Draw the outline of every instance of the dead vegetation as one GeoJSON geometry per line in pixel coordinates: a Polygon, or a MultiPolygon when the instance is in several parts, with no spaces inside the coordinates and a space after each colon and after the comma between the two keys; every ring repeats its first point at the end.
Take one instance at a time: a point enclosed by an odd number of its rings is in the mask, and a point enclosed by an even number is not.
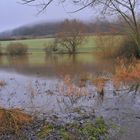
{"type": "Polygon", "coordinates": [[[105,75],[103,76],[95,76],[95,75],[88,77],[84,77],[84,80],[82,79],[78,81],[79,86],[75,85],[72,80],[70,76],[68,75],[64,77],[63,81],[59,86],[60,93],[65,96],[87,96],[88,94],[88,92],[85,86],[86,85],[86,81],[88,80],[92,81],[93,84],[96,88],[97,93],[102,94],[104,93],[104,88],[107,82],[112,81],[113,84],[116,89],[120,88],[123,86],[130,86],[131,89],[131,86],[138,86],[140,82],[140,62],[134,57],[133,57],[129,60],[125,58],[118,58],[116,59],[115,70],[113,74],[112,72],[112,76],[109,77],[105,75]]]}
{"type": "Polygon", "coordinates": [[[97,92],[101,93],[102,92],[106,82],[110,80],[109,79],[104,77],[98,77],[94,79],[93,80],[93,84],[95,85],[97,92]]]}
{"type": "Polygon", "coordinates": [[[93,79],[89,79],[92,80],[94,86],[96,87],[97,91],[98,92],[100,93],[103,89],[107,81],[112,81],[113,85],[117,88],[118,88],[122,86],[128,86],[135,85],[139,85],[140,81],[140,61],[138,61],[134,56],[130,58],[129,59],[121,57],[122,58],[117,58],[115,64],[114,71],[115,72],[111,74],[113,75],[109,77],[105,75],[103,76],[96,76],[94,77],[93,75],[93,79]]]}
{"type": "Polygon", "coordinates": [[[0,88],[6,86],[6,82],[2,80],[0,80],[0,88]]]}
{"type": "Polygon", "coordinates": [[[123,83],[124,85],[129,84],[127,85],[132,84],[130,85],[134,84],[138,84],[140,81],[140,63],[133,57],[131,60],[130,64],[127,59],[120,59],[118,58],[116,62],[115,73],[113,76],[113,83],[116,85],[121,85],[123,83]]]}
{"type": "Polygon", "coordinates": [[[23,125],[28,124],[33,121],[33,118],[29,115],[25,113],[24,113],[19,109],[6,109],[0,108],[0,132],[2,133],[7,132],[11,132],[16,133],[21,129],[23,125]]]}
{"type": "MultiPolygon", "coordinates": [[[[88,94],[86,88],[84,87],[79,87],[73,83],[73,82],[70,76],[68,75],[66,75],[63,80],[62,83],[59,84],[59,90],[62,95],[67,96],[78,96],[76,97],[86,96],[88,94]]],[[[83,86],[84,84],[82,80],[79,84],[81,84],[78,86],[83,86]]]]}

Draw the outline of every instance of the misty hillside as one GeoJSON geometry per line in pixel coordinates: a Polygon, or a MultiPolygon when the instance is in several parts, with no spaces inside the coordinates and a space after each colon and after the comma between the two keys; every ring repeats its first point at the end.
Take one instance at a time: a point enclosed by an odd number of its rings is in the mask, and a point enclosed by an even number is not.
{"type": "Polygon", "coordinates": [[[11,39],[9,38],[22,37],[30,37],[28,36],[32,37],[31,36],[33,37],[38,36],[53,35],[56,33],[57,29],[60,24],[59,22],[56,23],[54,22],[50,23],[39,23],[39,24],[23,26],[12,30],[11,31],[7,31],[0,33],[0,38],[2,39],[6,38],[4,39],[8,38],[11,39]]]}
{"type": "MultiPolygon", "coordinates": [[[[18,39],[18,38],[21,39],[32,38],[45,36],[49,36],[51,37],[55,35],[60,26],[61,22],[51,22],[47,23],[48,22],[44,23],[40,23],[32,25],[23,26],[12,30],[11,31],[7,31],[0,33],[0,38],[1,40],[18,39]]],[[[93,34],[99,32],[105,33],[109,33],[113,31],[115,33],[119,33],[123,31],[122,28],[123,30],[122,24],[120,27],[120,24],[116,23],[111,23],[104,21],[102,22],[96,22],[90,23],[92,22],[84,23],[86,27],[88,35],[89,34],[93,34]]]]}

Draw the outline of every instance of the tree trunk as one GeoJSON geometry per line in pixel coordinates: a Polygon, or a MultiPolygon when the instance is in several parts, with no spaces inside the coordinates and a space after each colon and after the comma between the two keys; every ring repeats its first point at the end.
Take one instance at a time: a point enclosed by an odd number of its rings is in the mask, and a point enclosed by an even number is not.
{"type": "Polygon", "coordinates": [[[75,54],[76,52],[76,46],[74,44],[72,47],[72,53],[75,54]]]}

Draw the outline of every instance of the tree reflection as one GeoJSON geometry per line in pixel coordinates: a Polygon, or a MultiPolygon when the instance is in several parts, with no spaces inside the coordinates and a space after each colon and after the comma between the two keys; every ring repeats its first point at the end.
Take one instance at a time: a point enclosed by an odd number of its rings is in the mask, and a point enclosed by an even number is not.
{"type": "Polygon", "coordinates": [[[29,60],[28,55],[23,55],[25,56],[8,56],[8,61],[10,65],[18,67],[22,67],[28,65],[29,64],[29,60]]]}

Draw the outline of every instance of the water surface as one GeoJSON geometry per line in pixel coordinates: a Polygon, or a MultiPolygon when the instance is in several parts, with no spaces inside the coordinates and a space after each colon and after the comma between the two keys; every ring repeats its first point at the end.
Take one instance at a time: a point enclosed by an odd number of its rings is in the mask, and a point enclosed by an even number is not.
{"type": "Polygon", "coordinates": [[[117,136],[115,136],[114,140],[139,140],[140,136],[139,129],[140,131],[140,90],[136,91],[138,92],[132,91],[130,93],[127,86],[121,87],[121,91],[116,91],[115,87],[113,86],[112,81],[107,81],[104,88],[104,95],[102,98],[91,81],[87,81],[84,87],[80,88],[76,84],[76,90],[80,90],[87,93],[87,95],[78,97],[70,96],[66,96],[67,88],[63,79],[67,74],[72,78],[82,77],[84,75],[99,75],[103,74],[114,73],[114,60],[100,60],[95,57],[93,53],[89,54],[65,55],[46,55],[42,53],[30,55],[26,56],[15,57],[3,56],[0,59],[0,80],[5,81],[6,85],[0,88],[0,106],[7,108],[19,108],[23,109],[27,112],[31,113],[35,115],[44,114],[57,114],[64,121],[68,121],[73,116],[78,117],[79,113],[78,108],[82,109],[81,110],[80,114],[89,115],[89,117],[93,115],[98,116],[103,116],[106,121],[111,122],[118,126],[119,130],[117,136]]]}
{"type": "Polygon", "coordinates": [[[26,75],[32,75],[36,76],[36,74],[39,74],[40,76],[51,77],[69,74],[75,76],[73,75],[78,75],[88,73],[93,73],[97,72],[99,73],[105,71],[109,72],[113,72],[114,69],[113,62],[112,60],[100,60],[96,58],[94,54],[90,53],[86,53],[73,55],[66,55],[68,54],[60,55],[46,55],[43,53],[33,53],[33,54],[25,56],[17,56],[13,57],[7,56],[1,56],[0,61],[0,69],[6,71],[10,71],[26,75]]]}

